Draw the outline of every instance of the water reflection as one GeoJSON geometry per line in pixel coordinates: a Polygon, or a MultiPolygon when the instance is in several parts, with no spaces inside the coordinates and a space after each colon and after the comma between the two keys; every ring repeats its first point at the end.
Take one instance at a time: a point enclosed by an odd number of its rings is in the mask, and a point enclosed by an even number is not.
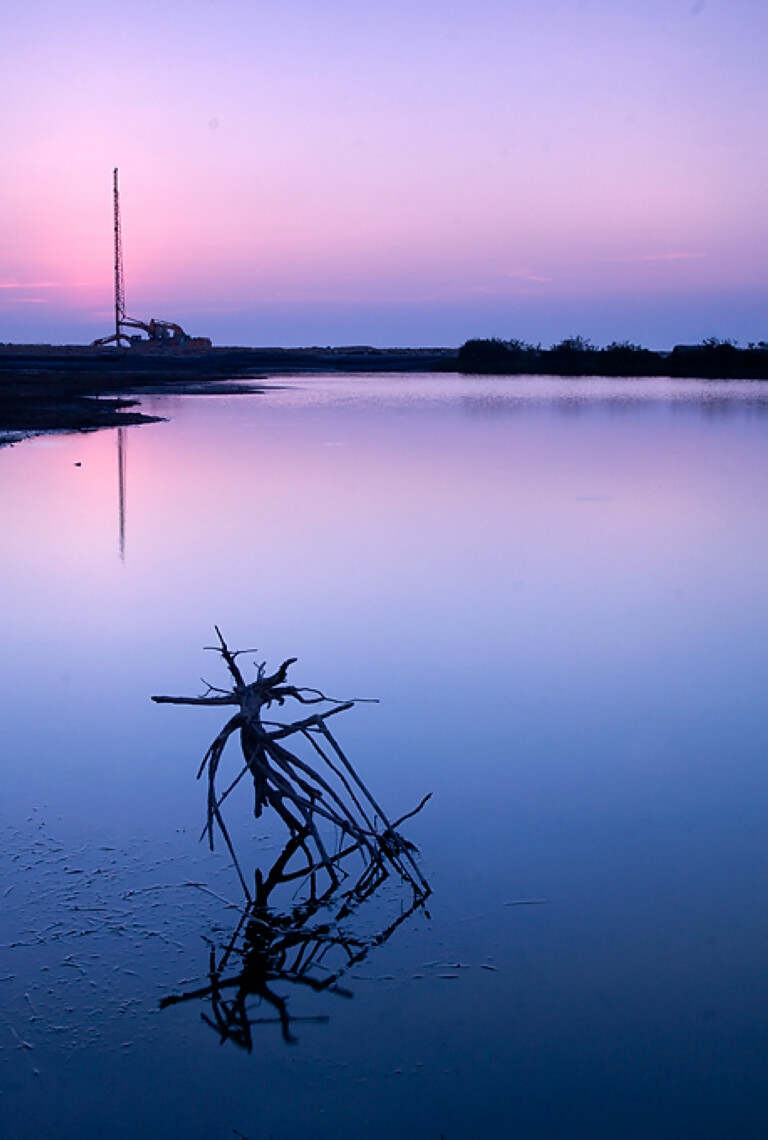
{"type": "Polygon", "coordinates": [[[498,392],[485,390],[461,396],[461,408],[469,416],[526,416],[535,411],[572,418],[581,414],[618,416],[659,415],[671,412],[689,416],[692,411],[705,417],[719,416],[723,417],[736,413],[764,417],[768,411],[768,393],[765,382],[755,382],[745,389],[744,384],[729,392],[726,382],[714,382],[692,393],[681,391],[662,392],[652,389],[649,381],[637,381],[635,388],[618,391],[578,388],[575,383],[570,391],[563,380],[555,396],[549,389],[537,395],[534,385],[532,391],[516,391],[513,385],[501,386],[498,392]]]}
{"type": "Polygon", "coordinates": [[[126,511],[125,507],[126,499],[127,477],[125,428],[121,427],[117,429],[118,479],[118,516],[119,556],[121,561],[125,562],[125,531],[126,511]]]}
{"type": "Polygon", "coordinates": [[[349,970],[363,961],[375,947],[383,945],[416,911],[425,910],[427,894],[411,881],[410,900],[395,917],[366,936],[350,927],[361,904],[376,895],[388,877],[385,868],[369,864],[359,843],[344,853],[344,861],[360,860],[362,867],[351,887],[340,891],[337,880],[328,878],[321,889],[316,878],[325,868],[306,862],[305,845],[310,833],[306,830],[291,837],[265,876],[257,870],[253,899],[240,918],[229,939],[221,947],[210,943],[206,985],[161,999],[161,1008],[187,1002],[207,1002],[209,1011],[201,1014],[202,1020],[217,1032],[222,1043],[228,1040],[249,1052],[253,1051],[253,1026],[278,1024],[285,1043],[296,1043],[292,1025],[303,1022],[327,1023],[328,1015],[295,1015],[288,1011],[289,996],[276,992],[274,983],[286,983],[292,993],[302,989],[350,998],[353,993],[339,983],[349,970]],[[286,910],[275,904],[275,897],[298,881],[304,897],[286,910]],[[274,1010],[274,1015],[261,1013],[265,1006],[274,1010]]]}

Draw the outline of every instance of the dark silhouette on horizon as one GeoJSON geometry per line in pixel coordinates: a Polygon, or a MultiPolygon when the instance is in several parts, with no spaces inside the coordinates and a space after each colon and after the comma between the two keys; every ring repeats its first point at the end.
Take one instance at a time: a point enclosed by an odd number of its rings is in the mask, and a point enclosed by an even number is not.
{"type": "Polygon", "coordinates": [[[531,374],[621,376],[631,377],[652,376],[719,378],[768,379],[768,341],[753,342],[742,349],[733,340],[711,337],[696,345],[676,345],[671,352],[659,352],[628,342],[613,342],[605,347],[597,347],[584,337],[576,335],[566,338],[547,349],[517,339],[477,338],[467,340],[458,352],[458,371],[465,373],[498,374],[531,374]]]}

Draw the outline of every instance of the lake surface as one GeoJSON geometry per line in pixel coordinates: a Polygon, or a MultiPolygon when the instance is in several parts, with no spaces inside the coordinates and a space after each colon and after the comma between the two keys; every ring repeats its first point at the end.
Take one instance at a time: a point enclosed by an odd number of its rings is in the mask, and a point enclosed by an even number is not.
{"type": "MultiPolygon", "coordinates": [[[[279,388],[244,397],[152,397],[142,405],[170,422],[124,430],[121,523],[117,432],[40,438],[1,451],[4,745],[0,834],[0,1131],[10,1138],[319,1138],[676,1138],[764,1137],[768,1128],[768,857],[768,656],[768,386],[764,383],[377,376],[281,377],[279,388]],[[206,807],[195,770],[223,720],[221,710],[153,706],[150,693],[194,693],[227,681],[209,646],[217,623],[234,646],[259,648],[242,662],[298,657],[294,679],[338,696],[379,697],[336,718],[335,729],[350,758],[393,816],[435,794],[403,831],[418,844],[433,896],[344,976],[352,998],[273,983],[298,1020],[289,1046],[265,1006],[249,1052],[217,1034],[203,998],[159,1010],[162,997],[207,985],[210,946],[225,943],[236,920],[237,882],[225,853],[197,842],[206,807]]],[[[239,850],[267,866],[281,849],[281,828],[266,815],[256,822],[242,799],[239,850]]],[[[393,881],[354,920],[356,937],[372,940],[406,905],[393,881]]]]}

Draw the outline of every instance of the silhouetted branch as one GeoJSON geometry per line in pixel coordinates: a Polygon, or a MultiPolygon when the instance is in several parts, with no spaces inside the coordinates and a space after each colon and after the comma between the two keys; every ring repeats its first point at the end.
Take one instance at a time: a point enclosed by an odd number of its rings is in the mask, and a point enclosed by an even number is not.
{"type": "Polygon", "coordinates": [[[198,697],[153,696],[152,699],[155,703],[162,704],[189,705],[211,706],[236,705],[240,702],[233,694],[228,696],[210,697],[206,696],[198,697]]]}
{"type": "Polygon", "coordinates": [[[390,867],[423,896],[430,891],[414,857],[416,848],[397,832],[397,826],[420,811],[430,796],[393,824],[357,773],[326,723],[329,718],[354,707],[355,700],[335,702],[334,707],[290,723],[262,721],[262,712],[274,704],[281,706],[289,699],[305,705],[332,701],[320,689],[286,684],[287,673],[297,658],[288,658],[269,676],[264,663],[257,665],[257,679],[247,685],[236,659],[246,651],[231,651],[217,625],[218,646],[206,647],[220,654],[234,683],[231,690],[216,689],[207,682],[207,692],[199,697],[152,696],[156,703],[213,706],[239,706],[239,711],[228,721],[205,752],[197,777],[207,776],[207,816],[203,832],[213,849],[215,829],[220,833],[228,849],[247,899],[251,896],[221,812],[222,805],[246,773],[250,773],[254,791],[254,815],[258,818],[265,807],[271,807],[306,854],[310,877],[324,869],[332,888],[339,884],[339,858],[331,854],[320,826],[337,831],[339,849],[358,851],[371,872],[353,888],[369,892],[390,867]],[[220,795],[218,791],[219,770],[227,742],[239,729],[244,766],[220,795]],[[296,735],[308,742],[324,766],[324,774],[281,743],[296,735]]]}

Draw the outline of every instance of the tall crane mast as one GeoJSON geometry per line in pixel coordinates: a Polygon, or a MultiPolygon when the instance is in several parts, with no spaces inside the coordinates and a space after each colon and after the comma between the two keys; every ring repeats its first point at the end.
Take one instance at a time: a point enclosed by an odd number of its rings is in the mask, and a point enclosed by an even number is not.
{"type": "Polygon", "coordinates": [[[113,169],[113,212],[114,234],[114,293],[115,315],[115,343],[119,348],[121,335],[121,322],[126,318],[125,305],[122,242],[118,174],[118,168],[113,169]]]}
{"type": "Polygon", "coordinates": [[[156,319],[145,321],[130,317],[126,314],[118,169],[113,168],[113,224],[114,246],[114,332],[93,341],[93,347],[102,347],[113,343],[117,349],[137,343],[148,344],[154,348],[176,348],[182,345],[204,351],[211,347],[210,340],[204,337],[190,338],[181,326],[174,322],[156,319]],[[147,340],[141,340],[141,332],[146,334],[147,340]]]}

